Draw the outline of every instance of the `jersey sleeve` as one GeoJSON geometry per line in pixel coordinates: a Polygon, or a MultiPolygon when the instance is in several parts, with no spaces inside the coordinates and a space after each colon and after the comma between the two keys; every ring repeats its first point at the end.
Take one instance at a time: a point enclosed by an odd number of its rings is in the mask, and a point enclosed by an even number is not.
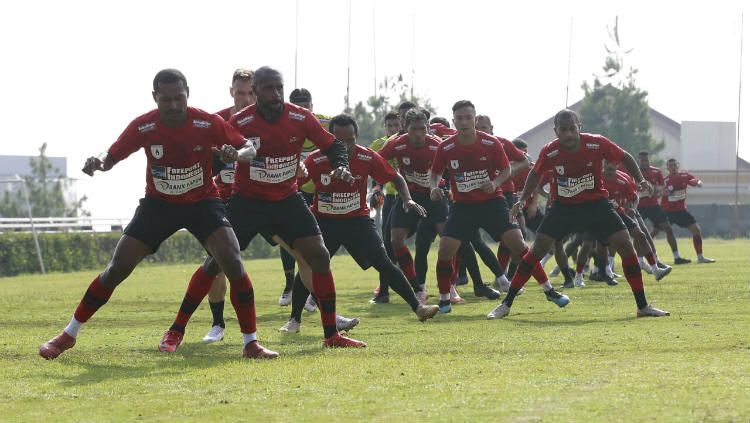
{"type": "Polygon", "coordinates": [[[501,142],[499,140],[494,147],[495,159],[495,165],[497,166],[497,170],[499,171],[510,167],[510,162],[501,142]]]}
{"type": "Polygon", "coordinates": [[[688,185],[693,186],[697,186],[697,184],[698,178],[693,175],[689,173],[685,172],[685,180],[688,185]]]}
{"type": "Polygon", "coordinates": [[[383,184],[393,181],[396,177],[396,172],[386,160],[378,153],[373,151],[373,160],[372,160],[370,176],[378,182],[378,183],[383,184]]]}
{"type": "Polygon", "coordinates": [[[214,142],[215,146],[219,147],[225,144],[228,144],[236,148],[240,148],[246,144],[245,138],[239,133],[237,129],[219,116],[215,114],[216,118],[213,123],[217,129],[217,133],[214,142]]]}
{"type": "Polygon", "coordinates": [[[609,139],[605,137],[601,137],[600,141],[601,149],[603,155],[606,160],[610,162],[620,162],[625,155],[625,151],[620,147],[609,139]]]}
{"type": "Polygon", "coordinates": [[[544,174],[551,169],[551,166],[547,159],[548,149],[549,151],[548,145],[545,145],[541,150],[539,154],[538,158],[532,170],[535,174],[541,177],[546,175],[544,174]]]}
{"type": "Polygon", "coordinates": [[[386,160],[391,160],[394,158],[395,152],[395,148],[394,146],[395,142],[389,142],[383,146],[376,152],[386,160]]]}
{"type": "Polygon", "coordinates": [[[140,134],[135,123],[131,122],[128,126],[113,144],[108,148],[108,155],[116,162],[122,161],[133,153],[139,150],[142,146],[140,134]]]}
{"type": "Polygon", "coordinates": [[[306,138],[313,142],[313,144],[321,150],[326,150],[332,145],[335,140],[335,136],[325,129],[316,117],[311,112],[307,111],[305,121],[306,138]]]}
{"type": "Polygon", "coordinates": [[[510,162],[518,162],[526,160],[526,155],[511,142],[507,140],[500,139],[504,151],[507,157],[510,162]]]}

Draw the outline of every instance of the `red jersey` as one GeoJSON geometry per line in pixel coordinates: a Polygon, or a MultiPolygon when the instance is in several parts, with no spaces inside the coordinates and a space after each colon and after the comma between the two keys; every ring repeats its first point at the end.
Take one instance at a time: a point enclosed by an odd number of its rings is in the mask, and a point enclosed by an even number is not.
{"type": "Polygon", "coordinates": [[[641,169],[644,179],[651,183],[654,189],[654,193],[650,194],[646,191],[639,191],[639,195],[640,199],[639,203],[639,207],[646,207],[658,205],[659,197],[659,192],[663,190],[664,184],[664,178],[661,170],[650,165],[648,169],[641,169]]]}
{"type": "MultiPolygon", "coordinates": [[[[500,141],[502,145],[509,162],[514,162],[525,161],[526,157],[524,153],[519,149],[510,141],[504,138],[495,136],[500,141]]],[[[512,193],[516,191],[515,183],[512,176],[502,184],[501,189],[503,192],[512,193]]]]}
{"type": "Polygon", "coordinates": [[[613,178],[604,178],[605,187],[608,192],[610,201],[615,207],[620,214],[624,214],[624,207],[638,198],[635,184],[632,178],[626,173],[618,170],[613,178]]]}
{"type": "Polygon", "coordinates": [[[580,204],[600,199],[607,199],[608,195],[603,183],[602,161],[605,159],[610,162],[619,162],[624,156],[625,152],[613,142],[601,135],[580,133],[580,145],[578,151],[568,152],[562,148],[557,138],[543,147],[533,170],[538,176],[549,170],[555,171],[555,178],[551,186],[552,199],[563,204],[580,204]]]}
{"type": "Polygon", "coordinates": [[[333,144],[335,137],[322,126],[316,117],[309,110],[286,102],[281,117],[275,122],[270,122],[257,113],[255,103],[231,117],[230,123],[256,147],[257,155],[250,163],[238,163],[233,189],[233,193],[250,198],[258,198],[269,201],[278,201],[296,193],[298,189],[296,174],[304,141],[309,138],[320,150],[325,150],[333,144]]]}
{"type": "Polygon", "coordinates": [[[210,198],[218,198],[218,192],[212,178],[212,148],[228,144],[238,148],[245,144],[244,137],[218,116],[196,108],[188,107],[186,121],[179,127],[173,129],[162,124],[157,109],[143,115],[132,121],[108,151],[109,156],[117,162],[123,160],[136,151],[143,147],[147,160],[146,183],[146,197],[158,198],[172,204],[189,204],[210,198]]]}
{"type": "Polygon", "coordinates": [[[330,177],[332,169],[328,158],[319,150],[312,153],[305,159],[304,163],[308,170],[308,177],[302,181],[310,180],[314,182],[315,190],[311,210],[318,216],[336,219],[342,219],[361,216],[369,216],[370,211],[366,200],[368,176],[383,184],[391,181],[397,176],[396,171],[379,154],[368,148],[357,145],[356,150],[349,160],[349,168],[355,180],[352,184],[330,177]]]}
{"type": "Polygon", "coordinates": [[[510,167],[508,159],[499,140],[490,135],[477,131],[475,143],[464,145],[460,144],[456,135],[450,137],[439,146],[431,170],[432,174],[442,174],[447,166],[450,177],[450,185],[454,201],[466,203],[479,203],[503,196],[501,187],[497,187],[494,192],[490,193],[483,192],[480,188],[483,183],[495,178],[502,170],[510,167]]]}
{"type": "Polygon", "coordinates": [[[233,110],[234,106],[230,106],[215,113],[224,119],[225,121],[229,121],[233,113],[232,112],[232,108],[233,110]]]}
{"type": "Polygon", "coordinates": [[[385,159],[396,161],[399,170],[407,182],[410,192],[429,192],[431,169],[435,155],[441,142],[437,137],[430,135],[425,136],[425,145],[419,148],[415,148],[410,145],[408,134],[404,134],[386,144],[378,153],[385,159]]]}
{"type": "MultiPolygon", "coordinates": [[[[232,192],[232,188],[235,173],[236,163],[226,164],[222,162],[218,161],[221,166],[218,172],[214,178],[214,182],[218,189],[219,197],[226,203],[232,192]]],[[[227,122],[233,113],[231,111],[234,106],[230,106],[215,113],[227,122]]],[[[214,160],[214,164],[218,163],[214,160]]]]}
{"type": "Polygon", "coordinates": [[[697,186],[697,179],[691,174],[687,172],[680,172],[675,175],[667,175],[664,179],[665,188],[663,192],[661,205],[664,210],[670,212],[686,210],[685,202],[687,189],[688,186],[697,186]]]}
{"type": "MultiPolygon", "coordinates": [[[[530,171],[531,171],[531,167],[529,167],[511,176],[515,189],[516,193],[521,193],[525,186],[526,180],[530,171]]],[[[533,163],[530,165],[533,167],[533,163]]]]}

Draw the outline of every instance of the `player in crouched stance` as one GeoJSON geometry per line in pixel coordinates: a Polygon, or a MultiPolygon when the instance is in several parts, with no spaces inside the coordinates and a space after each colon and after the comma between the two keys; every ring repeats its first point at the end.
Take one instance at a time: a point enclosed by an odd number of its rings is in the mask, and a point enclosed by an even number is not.
{"type": "Polygon", "coordinates": [[[634,295],[637,306],[637,316],[668,316],[669,312],[654,308],[646,301],[641,270],[632,244],[624,223],[607,199],[607,193],[603,181],[603,160],[622,163],[641,188],[650,191],[652,187],[643,177],[633,157],[604,136],[580,133],[580,125],[577,113],[564,109],[556,114],[554,119],[556,139],[544,146],[534,167],[529,174],[519,201],[512,207],[512,215],[520,214],[522,205],[532,194],[539,184],[541,175],[551,170],[555,173],[551,184],[552,206],[544,217],[531,250],[527,253],[513,278],[506,298],[486,316],[490,320],[507,316],[518,292],[528,280],[533,267],[539,264],[539,260],[553,245],[556,240],[572,232],[588,231],[598,239],[606,239],[621,256],[624,273],[634,295]]]}

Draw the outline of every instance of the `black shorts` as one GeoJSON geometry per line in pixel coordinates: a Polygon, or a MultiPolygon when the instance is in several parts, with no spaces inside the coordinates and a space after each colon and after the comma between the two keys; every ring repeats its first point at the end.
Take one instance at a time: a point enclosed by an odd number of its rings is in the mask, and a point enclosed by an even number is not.
{"type": "Polygon", "coordinates": [[[313,193],[308,193],[303,191],[299,191],[303,198],[305,202],[308,206],[312,205],[313,201],[314,195],[313,193]]]}
{"type": "Polygon", "coordinates": [[[374,221],[370,218],[365,216],[342,219],[332,219],[318,216],[318,221],[326,247],[332,258],[341,246],[345,247],[347,251],[363,270],[368,269],[375,262],[383,262],[388,261],[387,255],[383,241],[377,230],[374,221]]]}
{"type": "Polygon", "coordinates": [[[273,235],[277,235],[286,242],[289,246],[293,246],[294,241],[299,238],[320,235],[321,233],[316,220],[306,203],[302,194],[298,192],[280,201],[270,201],[259,199],[252,199],[237,195],[230,197],[227,207],[227,217],[233,228],[240,245],[240,249],[244,250],[255,236],[260,233],[271,245],[276,245],[272,239],[273,235]]]}
{"type": "Polygon", "coordinates": [[[480,203],[463,203],[461,202],[453,203],[442,235],[458,239],[462,241],[471,241],[473,237],[478,229],[484,229],[495,241],[499,241],[502,235],[509,230],[515,229],[519,229],[518,225],[510,222],[508,206],[504,198],[496,198],[480,203]]]}
{"type": "Polygon", "coordinates": [[[222,226],[230,226],[230,222],[227,220],[225,206],[220,199],[208,199],[196,203],[183,205],[169,203],[160,199],[147,197],[141,199],[132,220],[125,229],[124,233],[148,245],[151,249],[151,253],[156,253],[161,243],[177,231],[184,228],[194,235],[203,246],[208,236],[222,226]]]}
{"type": "Polygon", "coordinates": [[[382,208],[382,228],[383,233],[390,232],[391,225],[392,213],[394,207],[396,203],[397,196],[392,194],[386,194],[384,198],[384,202],[382,208]]]}
{"type": "Polygon", "coordinates": [[[429,193],[418,193],[412,193],[412,199],[426,209],[427,213],[427,218],[420,218],[415,211],[411,210],[407,212],[403,210],[403,202],[401,198],[397,198],[391,216],[391,228],[404,228],[409,229],[410,236],[416,232],[418,225],[423,225],[425,224],[434,225],[446,222],[448,211],[448,203],[446,199],[438,201],[432,201],[429,196],[429,193]]]}
{"type": "Polygon", "coordinates": [[[686,228],[697,222],[694,217],[694,216],[686,210],[679,211],[671,212],[666,212],[667,217],[671,225],[675,224],[681,227],[686,228]]]}
{"type": "Polygon", "coordinates": [[[655,225],[659,225],[668,221],[667,216],[665,212],[660,205],[653,205],[655,206],[639,207],[637,209],[639,213],[644,220],[649,219],[655,225]]]}
{"type": "Polygon", "coordinates": [[[503,195],[509,208],[513,206],[518,200],[518,198],[519,198],[515,192],[506,191],[502,193],[504,194],[503,195]]]}
{"type": "Polygon", "coordinates": [[[536,233],[544,234],[558,240],[568,234],[576,232],[589,232],[594,239],[605,240],[611,235],[626,228],[625,224],[608,200],[602,199],[594,201],[575,205],[565,205],[555,201],[545,215],[536,233]]]}
{"type": "Polygon", "coordinates": [[[631,231],[634,229],[639,227],[638,223],[631,217],[626,214],[620,214],[618,213],[629,233],[631,231]]]}
{"type": "Polygon", "coordinates": [[[543,219],[544,215],[539,207],[538,209],[537,207],[535,216],[530,216],[527,209],[524,209],[523,212],[525,223],[527,228],[533,231],[537,231],[543,219]]]}

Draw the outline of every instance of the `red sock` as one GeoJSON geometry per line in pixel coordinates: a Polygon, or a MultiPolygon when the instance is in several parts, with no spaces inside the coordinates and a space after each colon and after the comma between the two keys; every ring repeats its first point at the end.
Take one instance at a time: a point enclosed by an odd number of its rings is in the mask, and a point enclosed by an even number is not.
{"type": "Polygon", "coordinates": [[[633,292],[643,291],[644,290],[641,270],[637,258],[633,253],[632,255],[622,257],[622,264],[623,272],[633,292]]]}
{"type": "Polygon", "coordinates": [[[313,292],[318,299],[322,323],[325,337],[329,338],[337,333],[336,324],[336,295],[335,284],[330,269],[327,273],[312,272],[312,278],[313,292]]]}
{"type": "Polygon", "coordinates": [[[697,255],[702,255],[702,239],[701,235],[694,235],[693,238],[693,242],[695,250],[697,255]]]}
{"type": "Polygon", "coordinates": [[[400,268],[407,280],[411,282],[416,280],[416,276],[414,264],[413,259],[408,247],[404,246],[403,248],[394,252],[395,258],[400,268]]]}
{"type": "Polygon", "coordinates": [[[650,252],[645,255],[645,257],[646,259],[649,264],[649,265],[654,266],[656,265],[656,259],[653,253],[654,252],[650,252]]]}
{"type": "Polygon", "coordinates": [[[540,263],[540,258],[535,257],[530,250],[527,249],[519,265],[516,270],[511,282],[511,287],[517,289],[522,288],[534,273],[536,278],[539,273],[538,266],[541,270],[541,274],[546,280],[546,274],[540,263]]]}
{"type": "Polygon", "coordinates": [[[437,283],[440,294],[450,294],[450,289],[452,276],[454,272],[453,261],[439,260],[438,259],[436,269],[437,279],[437,283]]]}
{"type": "Polygon", "coordinates": [[[511,250],[507,248],[500,242],[497,253],[497,258],[500,265],[501,271],[505,272],[511,259],[511,250]]]}
{"type": "Polygon", "coordinates": [[[173,325],[170,329],[184,333],[186,325],[197,307],[207,295],[213,283],[215,275],[208,275],[201,265],[193,274],[188,285],[184,298],[173,325]]]}
{"type": "Polygon", "coordinates": [[[577,263],[576,266],[576,273],[580,274],[582,273],[585,266],[585,264],[577,263]]]}
{"type": "Polygon", "coordinates": [[[85,293],[74,314],[75,319],[82,323],[87,322],[96,311],[108,301],[114,290],[103,285],[100,280],[100,276],[97,276],[91,283],[85,293]]]}
{"type": "Polygon", "coordinates": [[[251,282],[247,273],[243,273],[242,277],[237,280],[230,280],[230,297],[237,316],[242,334],[250,334],[256,332],[256,315],[254,303],[254,291],[251,282]]]}

